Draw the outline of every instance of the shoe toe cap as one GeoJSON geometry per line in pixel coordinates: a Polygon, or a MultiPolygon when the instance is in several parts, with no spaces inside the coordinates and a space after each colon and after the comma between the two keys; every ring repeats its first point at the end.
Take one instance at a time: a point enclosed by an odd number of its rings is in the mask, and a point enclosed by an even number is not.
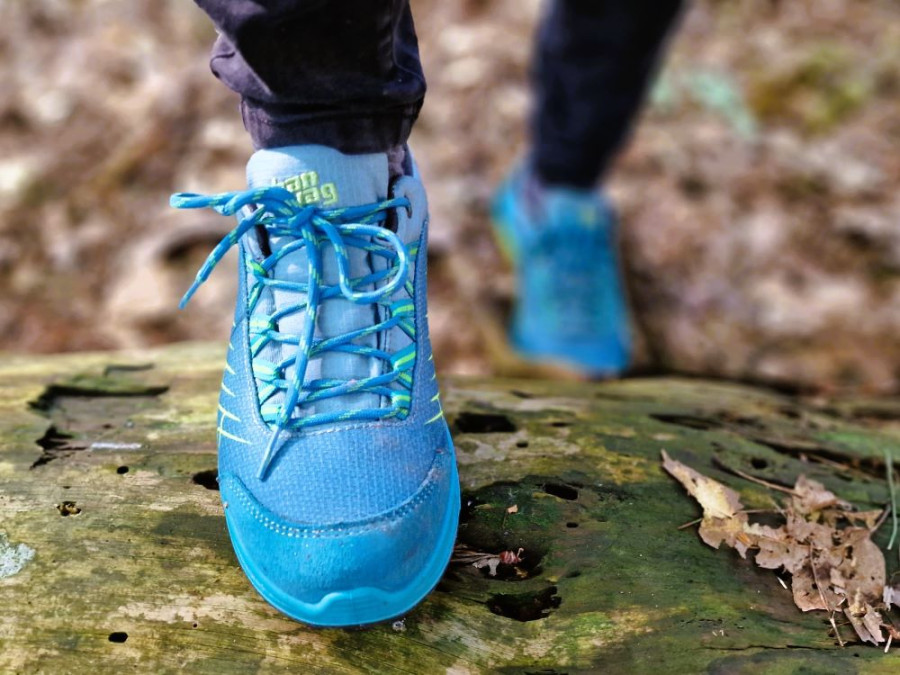
{"type": "Polygon", "coordinates": [[[254,586],[267,601],[293,618],[316,625],[350,625],[370,623],[402,614],[420,601],[438,581],[449,558],[455,536],[459,505],[458,482],[453,462],[439,459],[416,492],[390,510],[351,522],[323,525],[291,522],[258,502],[235,474],[224,474],[220,480],[222,497],[226,504],[226,520],[239,561],[254,586]]]}

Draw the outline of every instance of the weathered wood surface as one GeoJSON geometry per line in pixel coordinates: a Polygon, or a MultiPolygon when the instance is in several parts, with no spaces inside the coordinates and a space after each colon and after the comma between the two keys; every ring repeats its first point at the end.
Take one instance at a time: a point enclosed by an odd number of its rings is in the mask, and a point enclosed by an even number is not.
{"type": "Polygon", "coordinates": [[[699,515],[698,507],[659,467],[659,449],[740,490],[747,508],[771,506],[768,491],[724,472],[726,466],[786,484],[804,472],[862,507],[882,506],[887,499],[881,454],[900,439],[900,401],[805,402],[749,387],[680,379],[639,379],[601,384],[451,380],[444,383],[444,399],[458,448],[465,498],[460,540],[479,551],[525,548],[527,578],[492,578],[472,567],[452,566],[438,590],[401,622],[354,631],[311,630],[284,617],[257,596],[239,570],[228,540],[215,483],[214,421],[222,348],[208,345],[184,345],[151,352],[52,357],[4,356],[0,366],[0,671],[17,673],[186,672],[482,673],[670,672],[757,673],[894,673],[900,671],[900,655],[861,645],[836,646],[823,614],[800,614],[773,572],[758,570],[731,551],[705,548],[692,529],[676,529],[699,515]]]}

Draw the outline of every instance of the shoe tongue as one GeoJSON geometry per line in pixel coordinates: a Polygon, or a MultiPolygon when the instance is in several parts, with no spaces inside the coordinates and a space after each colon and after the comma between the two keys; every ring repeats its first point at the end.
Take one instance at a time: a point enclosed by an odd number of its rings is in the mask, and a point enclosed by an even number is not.
{"type": "Polygon", "coordinates": [[[258,150],[251,158],[247,167],[248,184],[252,188],[264,187],[276,184],[281,185],[295,194],[301,205],[314,205],[323,208],[338,208],[372,203],[386,198],[389,180],[387,154],[346,155],[327,146],[307,145],[258,150]]]}
{"type": "MultiPolygon", "coordinates": [[[[253,189],[279,184],[295,194],[300,204],[329,209],[364,205],[384,200],[387,196],[389,179],[387,154],[345,155],[329,147],[312,145],[259,150],[251,158],[247,166],[248,184],[253,189]]],[[[357,304],[338,296],[320,304],[315,330],[316,339],[329,338],[371,326],[378,320],[373,305],[357,304]]],[[[378,375],[382,366],[376,359],[356,354],[329,352],[309,362],[306,380],[321,378],[347,380],[378,375]]],[[[342,412],[357,407],[374,408],[380,405],[378,394],[358,393],[322,400],[309,407],[308,413],[342,412]]],[[[283,256],[273,268],[277,279],[305,284],[308,280],[308,256],[302,247],[283,256]]],[[[330,286],[338,285],[337,255],[327,242],[321,250],[322,268],[321,281],[330,286]]],[[[372,272],[371,263],[365,251],[351,246],[347,251],[350,276],[356,279],[372,272]]],[[[304,329],[306,319],[303,311],[291,311],[279,320],[279,331],[299,335],[304,329]]],[[[272,299],[276,310],[295,307],[306,299],[301,293],[275,288],[272,299]]],[[[295,240],[292,236],[273,237],[268,238],[269,249],[275,254],[295,240]]],[[[276,348],[281,353],[268,355],[275,362],[294,356],[297,347],[286,344],[276,348]]],[[[354,341],[360,345],[376,348],[377,338],[373,335],[354,341]]],[[[293,365],[286,371],[289,378],[293,376],[293,365]]]]}

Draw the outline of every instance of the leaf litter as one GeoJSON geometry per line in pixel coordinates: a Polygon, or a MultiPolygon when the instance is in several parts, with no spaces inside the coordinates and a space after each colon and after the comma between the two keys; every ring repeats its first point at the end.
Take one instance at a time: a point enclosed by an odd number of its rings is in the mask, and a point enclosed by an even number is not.
{"type": "Polygon", "coordinates": [[[900,634],[888,618],[891,605],[900,606],[900,590],[887,585],[885,557],[870,537],[886,515],[879,511],[859,511],[817,482],[801,475],[776,512],[784,522],[776,527],[750,521],[737,492],[672,458],[662,450],[663,466],[703,508],[698,534],[705,543],[717,550],[723,543],[736,550],[745,560],[749,551],[755,551],[754,560],[759,567],[775,570],[783,569],[791,575],[791,590],[795,604],[803,611],[827,611],[837,640],[844,645],[834,617],[842,612],[861,641],[888,647],[900,634]]]}

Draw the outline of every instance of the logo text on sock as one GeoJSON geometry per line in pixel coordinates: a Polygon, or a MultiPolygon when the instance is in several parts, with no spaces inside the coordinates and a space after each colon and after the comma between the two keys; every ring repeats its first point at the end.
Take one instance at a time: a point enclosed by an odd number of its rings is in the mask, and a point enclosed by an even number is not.
{"type": "Polygon", "coordinates": [[[332,182],[321,184],[317,171],[308,171],[283,180],[273,180],[273,184],[284,188],[293,193],[302,206],[317,204],[324,206],[332,206],[338,202],[338,193],[336,185],[332,182]]]}

